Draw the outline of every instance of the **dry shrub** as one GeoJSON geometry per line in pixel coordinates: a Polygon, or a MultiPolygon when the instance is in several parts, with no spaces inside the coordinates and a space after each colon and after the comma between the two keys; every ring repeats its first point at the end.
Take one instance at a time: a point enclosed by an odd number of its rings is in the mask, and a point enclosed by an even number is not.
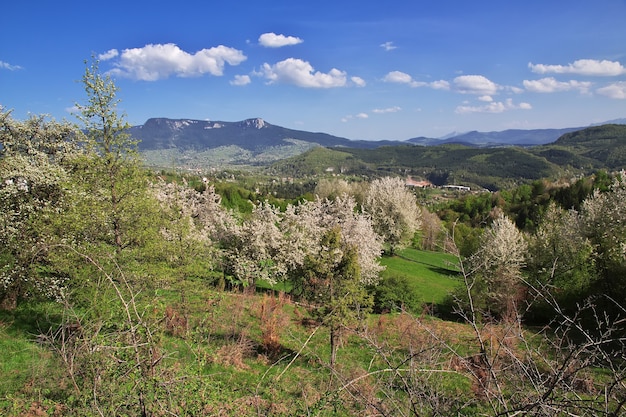
{"type": "Polygon", "coordinates": [[[429,333],[425,329],[423,323],[419,322],[419,319],[405,312],[398,315],[381,315],[376,324],[370,330],[377,339],[379,343],[400,348],[409,349],[424,345],[431,342],[429,333]]]}
{"type": "Polygon", "coordinates": [[[378,396],[380,389],[378,382],[374,376],[361,368],[355,368],[348,371],[345,377],[346,381],[342,387],[345,388],[343,400],[345,404],[352,403],[350,408],[355,409],[364,408],[362,415],[392,415],[384,413],[391,411],[386,409],[383,403],[378,396]]]}
{"type": "Polygon", "coordinates": [[[238,338],[231,343],[226,344],[218,349],[213,360],[216,363],[227,366],[232,366],[238,369],[246,370],[250,367],[244,363],[244,359],[251,357],[255,349],[254,342],[243,333],[241,333],[238,338]]]}
{"type": "Polygon", "coordinates": [[[188,322],[186,317],[176,310],[171,305],[167,305],[165,312],[165,327],[167,332],[171,335],[177,337],[182,337],[187,333],[188,329],[188,322]]]}
{"type": "Polygon", "coordinates": [[[286,305],[286,300],[282,292],[276,297],[265,295],[257,309],[257,313],[260,319],[260,325],[262,341],[262,346],[265,351],[271,357],[276,355],[281,351],[280,337],[283,330],[289,322],[289,318],[282,308],[286,305]]]}

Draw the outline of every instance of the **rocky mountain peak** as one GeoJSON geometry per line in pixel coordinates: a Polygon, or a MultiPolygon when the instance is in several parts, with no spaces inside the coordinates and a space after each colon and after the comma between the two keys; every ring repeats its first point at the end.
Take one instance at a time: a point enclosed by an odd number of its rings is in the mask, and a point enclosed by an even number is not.
{"type": "Polygon", "coordinates": [[[268,126],[266,122],[261,118],[253,118],[251,119],[247,119],[241,122],[241,126],[244,127],[252,128],[257,129],[261,129],[268,126]]]}

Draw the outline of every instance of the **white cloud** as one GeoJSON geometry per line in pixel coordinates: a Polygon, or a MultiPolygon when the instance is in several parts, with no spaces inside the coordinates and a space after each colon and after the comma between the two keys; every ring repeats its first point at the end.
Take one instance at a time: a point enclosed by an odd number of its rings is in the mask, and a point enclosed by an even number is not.
{"type": "Polygon", "coordinates": [[[524,92],[524,89],[518,87],[512,86],[506,86],[505,89],[512,92],[516,94],[520,94],[524,92]]]}
{"type": "Polygon", "coordinates": [[[221,45],[207,49],[203,49],[193,54],[184,51],[174,44],[149,44],[141,48],[124,49],[117,61],[114,69],[110,71],[113,75],[146,81],[154,81],[167,78],[173,75],[180,77],[195,77],[207,74],[218,76],[222,75],[226,63],[234,66],[239,64],[248,58],[239,50],[221,45]]]}
{"type": "Polygon", "coordinates": [[[392,83],[407,84],[413,87],[417,87],[425,85],[425,83],[421,83],[414,80],[410,75],[400,71],[390,71],[383,79],[383,81],[392,83]]]}
{"type": "Polygon", "coordinates": [[[513,103],[513,99],[508,99],[503,102],[497,102],[493,101],[487,104],[479,106],[472,106],[468,105],[458,106],[455,111],[458,114],[483,113],[501,113],[506,111],[522,109],[520,110],[529,110],[533,107],[528,103],[523,102],[518,104],[513,103]]]}
{"type": "Polygon", "coordinates": [[[271,33],[265,33],[261,35],[258,40],[259,44],[265,47],[273,48],[277,48],[287,46],[299,44],[304,41],[300,38],[292,36],[287,36],[280,34],[271,33]]]}
{"type": "Polygon", "coordinates": [[[244,86],[251,83],[251,79],[250,76],[246,75],[235,75],[233,80],[230,81],[230,84],[236,86],[244,86]]]}
{"type": "Polygon", "coordinates": [[[429,83],[425,82],[419,81],[414,80],[411,75],[400,71],[391,71],[383,77],[383,81],[386,82],[402,84],[406,84],[412,87],[429,87],[433,89],[440,90],[450,90],[450,82],[443,80],[434,81],[429,83]]]}
{"type": "Polygon", "coordinates": [[[463,94],[474,94],[484,96],[490,96],[496,94],[500,87],[495,83],[483,76],[479,75],[463,75],[456,77],[453,81],[455,86],[455,90],[463,94]]]}
{"type": "Polygon", "coordinates": [[[289,58],[272,65],[267,63],[263,64],[261,71],[263,76],[268,79],[270,83],[285,83],[307,88],[323,88],[344,87],[347,83],[346,72],[333,68],[327,73],[323,73],[318,71],[314,72],[314,69],[309,62],[294,58],[289,58]]]}
{"type": "Polygon", "coordinates": [[[450,88],[450,84],[448,81],[444,80],[437,80],[439,81],[435,81],[428,84],[431,88],[438,90],[449,90],[450,88]]]}
{"type": "Polygon", "coordinates": [[[566,81],[568,82],[559,81],[552,77],[547,77],[537,80],[524,80],[523,84],[527,91],[538,93],[549,93],[578,90],[582,93],[587,93],[591,86],[591,82],[583,82],[574,80],[566,81]]]}
{"type": "Polygon", "coordinates": [[[341,118],[341,121],[345,123],[353,119],[365,119],[369,118],[369,115],[366,113],[362,112],[355,115],[347,115],[341,118]]]}
{"type": "Polygon", "coordinates": [[[568,74],[574,74],[592,76],[616,76],[626,74],[626,68],[620,62],[616,61],[584,59],[581,59],[567,65],[555,65],[535,64],[529,63],[528,65],[532,72],[543,74],[547,73],[568,74]]]}
{"type": "Polygon", "coordinates": [[[352,78],[351,76],[351,81],[358,87],[362,87],[366,86],[366,82],[361,77],[353,76],[352,78]]]}
{"type": "Polygon", "coordinates": [[[393,50],[397,48],[397,46],[393,45],[393,42],[389,41],[380,45],[385,51],[389,51],[393,50]]]}
{"type": "Polygon", "coordinates": [[[392,106],[394,107],[385,108],[381,108],[373,109],[372,111],[373,113],[382,114],[389,113],[393,113],[401,111],[401,107],[397,106],[392,106]]]}
{"type": "Polygon", "coordinates": [[[99,60],[104,61],[112,59],[118,56],[119,54],[118,50],[116,49],[110,49],[110,50],[102,54],[99,54],[98,57],[99,60]]]}
{"type": "Polygon", "coordinates": [[[12,65],[6,62],[2,61],[0,61],[0,69],[5,69],[11,71],[21,70],[23,68],[20,66],[16,65],[12,65]]]}
{"type": "Polygon", "coordinates": [[[76,114],[80,113],[80,110],[78,106],[74,105],[74,106],[64,108],[66,109],[64,110],[68,113],[73,115],[76,114]]]}
{"type": "Polygon", "coordinates": [[[595,91],[599,94],[615,99],[626,99],[626,81],[620,81],[598,89],[595,91]]]}
{"type": "Polygon", "coordinates": [[[487,95],[479,97],[478,96],[478,100],[486,102],[493,102],[493,98],[491,96],[487,95]]]}

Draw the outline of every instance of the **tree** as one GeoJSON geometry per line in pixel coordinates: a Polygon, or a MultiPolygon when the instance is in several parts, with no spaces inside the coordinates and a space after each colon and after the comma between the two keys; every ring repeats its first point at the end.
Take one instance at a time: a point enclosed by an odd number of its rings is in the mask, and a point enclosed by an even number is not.
{"type": "Polygon", "coordinates": [[[599,280],[595,289],[598,293],[605,294],[616,300],[623,300],[626,296],[626,183],[626,171],[623,171],[615,177],[612,184],[607,192],[595,191],[592,196],[584,201],[580,212],[583,233],[589,240],[593,246],[593,255],[599,280]]]}
{"type": "Polygon", "coordinates": [[[320,198],[323,199],[327,198],[332,200],[337,197],[341,197],[345,194],[354,197],[357,202],[362,204],[365,192],[368,186],[367,182],[349,182],[343,179],[320,179],[315,188],[315,195],[320,198]]]}
{"type": "Polygon", "coordinates": [[[380,236],[375,233],[369,217],[356,211],[356,203],[352,197],[344,195],[331,201],[318,199],[312,202],[305,202],[298,206],[288,206],[280,225],[284,238],[279,259],[293,285],[292,293],[311,302],[313,314],[330,330],[331,366],[335,366],[338,341],[341,329],[354,323],[357,318],[371,307],[372,301],[366,289],[378,283],[382,269],[378,261],[382,251],[382,242],[380,236]]]}
{"type": "Polygon", "coordinates": [[[445,230],[442,222],[438,216],[434,213],[429,212],[428,210],[424,209],[421,214],[422,218],[421,222],[422,226],[421,234],[419,243],[421,248],[425,250],[433,251],[445,249],[446,243],[446,239],[445,230]]]}
{"type": "Polygon", "coordinates": [[[221,199],[212,186],[204,187],[202,193],[184,184],[159,180],[151,184],[151,193],[159,203],[162,222],[159,230],[163,241],[167,247],[162,249],[167,255],[167,261],[176,266],[182,266],[197,262],[208,263],[217,249],[217,245],[222,237],[234,222],[233,218],[220,204],[221,199]]]}
{"type": "Polygon", "coordinates": [[[333,200],[319,199],[311,202],[307,201],[297,206],[288,206],[281,222],[280,227],[285,237],[280,255],[280,262],[284,263],[287,272],[292,279],[298,280],[298,275],[302,270],[306,256],[310,254],[319,252],[322,237],[328,230],[338,227],[340,231],[342,245],[347,247],[352,246],[356,249],[363,285],[375,285],[379,279],[379,274],[383,268],[378,262],[382,249],[382,241],[380,236],[375,232],[370,218],[366,214],[356,212],[356,202],[352,197],[344,195],[333,200]]]}
{"type": "Polygon", "coordinates": [[[86,69],[82,79],[87,97],[87,103],[76,105],[80,112],[77,116],[86,131],[86,147],[90,152],[81,172],[80,183],[85,185],[85,190],[90,199],[89,204],[94,227],[89,233],[111,243],[118,254],[122,249],[138,244],[142,230],[149,230],[149,223],[144,223],[149,216],[145,216],[147,207],[141,205],[146,202],[147,182],[141,173],[136,141],[126,132],[130,126],[118,112],[117,86],[109,76],[100,73],[98,60],[93,59],[86,69]]]}
{"type": "Polygon", "coordinates": [[[525,264],[527,253],[527,244],[522,234],[511,220],[500,212],[482,236],[479,249],[469,260],[471,272],[475,279],[474,298],[481,299],[480,293],[485,291],[482,295],[484,302],[484,307],[491,313],[501,318],[512,319],[516,317],[518,306],[523,289],[522,280],[522,269],[525,264]]]}
{"type": "Polygon", "coordinates": [[[261,203],[254,207],[251,214],[239,225],[233,224],[229,229],[227,236],[222,242],[225,252],[225,270],[239,281],[245,287],[254,289],[258,279],[263,279],[269,283],[274,284],[285,276],[284,264],[279,261],[279,253],[282,247],[283,236],[279,226],[281,220],[278,209],[267,203],[261,203]]]}
{"type": "MultiPolygon", "coordinates": [[[[532,285],[548,289],[551,295],[565,311],[575,311],[577,304],[583,300],[589,294],[596,277],[593,265],[593,247],[582,231],[581,219],[578,213],[572,210],[566,211],[559,208],[553,201],[546,210],[536,231],[529,240],[529,253],[527,271],[532,285]]],[[[540,303],[532,310],[538,314],[537,308],[547,312],[551,312],[544,303],[540,303]]],[[[553,317],[542,317],[543,320],[549,320],[553,317]]]]}
{"type": "Polygon", "coordinates": [[[371,216],[374,230],[383,237],[385,243],[389,246],[391,254],[411,240],[421,224],[421,211],[414,196],[411,191],[407,189],[401,178],[386,177],[372,181],[366,194],[363,206],[364,212],[371,216]]]}
{"type": "Polygon", "coordinates": [[[311,253],[307,255],[303,273],[301,291],[305,298],[314,303],[313,313],[323,325],[327,326],[329,330],[330,356],[330,367],[334,370],[341,333],[342,329],[351,325],[363,318],[365,313],[369,312],[373,303],[372,299],[362,282],[356,248],[352,246],[345,247],[342,243],[341,230],[337,226],[326,231],[322,237],[317,253],[311,253]]]}
{"type": "Polygon", "coordinates": [[[71,165],[67,163],[79,153],[74,141],[77,131],[74,125],[46,120],[45,116],[34,116],[23,122],[15,121],[7,110],[0,108],[0,181],[0,308],[11,309],[16,307],[19,298],[27,294],[41,294],[51,297],[60,297],[63,290],[65,278],[46,269],[47,253],[44,247],[54,234],[49,224],[67,207],[68,191],[66,185],[71,165]]]}

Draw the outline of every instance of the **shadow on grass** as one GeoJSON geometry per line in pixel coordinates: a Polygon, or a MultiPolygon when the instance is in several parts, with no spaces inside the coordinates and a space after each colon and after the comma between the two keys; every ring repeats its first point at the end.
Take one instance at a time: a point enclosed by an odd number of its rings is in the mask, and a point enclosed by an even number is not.
{"type": "Polygon", "coordinates": [[[17,334],[29,335],[34,337],[40,334],[46,334],[51,329],[58,327],[62,321],[62,305],[52,302],[32,302],[23,303],[14,310],[8,311],[0,310],[0,323],[5,323],[7,331],[17,334]]]}
{"type": "Polygon", "coordinates": [[[444,267],[427,262],[419,260],[414,259],[400,254],[394,254],[394,256],[409,262],[426,266],[426,268],[435,273],[449,277],[456,277],[459,275],[459,271],[455,269],[453,265],[449,267],[444,267]]]}

